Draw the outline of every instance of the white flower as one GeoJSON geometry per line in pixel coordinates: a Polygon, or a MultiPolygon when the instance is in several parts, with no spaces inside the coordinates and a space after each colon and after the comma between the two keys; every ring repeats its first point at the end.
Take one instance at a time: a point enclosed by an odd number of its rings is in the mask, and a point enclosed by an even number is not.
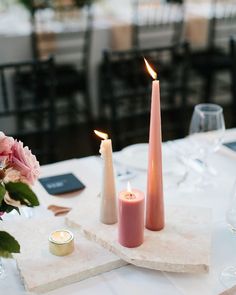
{"type": "Polygon", "coordinates": [[[4,199],[5,203],[11,206],[16,207],[20,207],[21,205],[20,201],[17,201],[11,198],[7,192],[4,197],[4,199]]]}
{"type": "Polygon", "coordinates": [[[6,168],[4,180],[5,183],[10,182],[19,182],[21,179],[21,173],[19,171],[12,168],[8,168],[7,170],[6,168]]]}

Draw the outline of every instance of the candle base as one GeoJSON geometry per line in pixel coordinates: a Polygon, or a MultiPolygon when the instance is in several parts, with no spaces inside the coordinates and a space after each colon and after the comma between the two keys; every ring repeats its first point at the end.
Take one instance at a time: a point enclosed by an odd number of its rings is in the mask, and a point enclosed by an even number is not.
{"type": "Polygon", "coordinates": [[[100,222],[104,224],[109,225],[116,224],[117,223],[117,219],[110,219],[112,220],[108,219],[100,218],[100,222]]]}
{"type": "Polygon", "coordinates": [[[154,226],[146,224],[145,227],[147,229],[151,231],[160,231],[164,229],[164,225],[160,226],[154,226]]]}
{"type": "Polygon", "coordinates": [[[107,201],[107,198],[103,197],[102,198],[100,210],[100,222],[104,224],[111,225],[117,223],[117,209],[115,199],[115,197],[114,196],[111,200],[107,201]]]}
{"type": "Polygon", "coordinates": [[[143,244],[143,240],[140,241],[135,243],[129,243],[126,241],[118,240],[120,241],[118,241],[121,246],[128,248],[135,248],[141,246],[143,244]]]}
{"type": "Polygon", "coordinates": [[[151,198],[150,195],[147,195],[146,212],[145,228],[152,231],[161,231],[165,226],[164,208],[163,199],[162,195],[161,194],[157,197],[155,196],[156,198],[154,203],[153,201],[154,197],[151,198]]]}
{"type": "Polygon", "coordinates": [[[51,241],[49,244],[49,249],[50,253],[56,256],[65,256],[71,254],[74,250],[74,244],[72,240],[70,243],[66,244],[59,245],[57,244],[53,244],[51,241]]]}

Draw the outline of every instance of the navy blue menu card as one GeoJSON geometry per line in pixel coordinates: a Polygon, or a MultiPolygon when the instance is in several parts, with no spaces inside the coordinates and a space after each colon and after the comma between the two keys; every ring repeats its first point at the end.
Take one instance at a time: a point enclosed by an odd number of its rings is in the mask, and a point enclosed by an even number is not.
{"type": "Polygon", "coordinates": [[[71,173],[67,173],[69,174],[57,175],[48,177],[40,178],[39,181],[48,193],[52,195],[57,195],[72,192],[86,188],[85,187],[85,185],[73,174],[71,173]]]}
{"type": "Polygon", "coordinates": [[[232,142],[229,142],[222,144],[234,151],[236,151],[236,141],[232,142]]]}

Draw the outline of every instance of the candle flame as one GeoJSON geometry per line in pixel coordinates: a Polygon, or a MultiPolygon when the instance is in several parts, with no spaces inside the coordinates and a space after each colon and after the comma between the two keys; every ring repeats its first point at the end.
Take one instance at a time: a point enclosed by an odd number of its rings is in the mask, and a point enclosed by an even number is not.
{"type": "Polygon", "coordinates": [[[144,57],[144,61],[147,69],[149,73],[152,77],[155,81],[157,77],[157,73],[154,71],[145,58],[144,57]]]}
{"type": "Polygon", "coordinates": [[[131,195],[132,193],[132,191],[131,186],[129,180],[127,183],[127,190],[131,195]]]}
{"type": "Polygon", "coordinates": [[[94,130],[94,133],[101,138],[105,140],[106,139],[108,139],[108,134],[104,133],[100,131],[94,130]]]}

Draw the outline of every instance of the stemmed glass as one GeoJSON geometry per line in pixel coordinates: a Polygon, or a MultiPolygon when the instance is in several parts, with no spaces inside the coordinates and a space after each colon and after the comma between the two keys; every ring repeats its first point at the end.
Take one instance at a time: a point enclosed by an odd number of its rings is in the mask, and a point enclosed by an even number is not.
{"type": "MultiPolygon", "coordinates": [[[[231,229],[234,234],[236,233],[236,182],[235,180],[231,197],[228,208],[226,212],[226,220],[231,229]]],[[[221,274],[220,279],[222,283],[225,287],[230,288],[235,285],[236,285],[236,264],[235,266],[231,266],[227,267],[223,270],[221,274]]]]}
{"type": "Polygon", "coordinates": [[[195,179],[195,174],[197,173],[198,174],[202,172],[202,168],[199,163],[199,162],[195,160],[196,158],[196,152],[193,152],[195,148],[193,142],[189,143],[189,140],[175,140],[177,141],[173,141],[167,142],[168,146],[172,152],[173,152],[176,159],[183,166],[181,170],[182,170],[182,177],[179,172],[179,178],[177,182],[176,183],[177,187],[185,191],[190,191],[194,190],[193,184],[192,180],[195,179]],[[193,176],[191,172],[195,172],[193,174],[193,176]]]}
{"type": "Polygon", "coordinates": [[[214,104],[207,104],[199,104],[195,106],[190,125],[189,134],[189,139],[191,143],[191,140],[196,153],[196,157],[202,165],[203,169],[202,176],[200,180],[200,185],[204,187],[210,183],[210,178],[211,174],[216,174],[213,168],[209,167],[208,162],[209,155],[218,150],[222,142],[225,130],[225,125],[222,107],[218,105],[214,104]]]}

